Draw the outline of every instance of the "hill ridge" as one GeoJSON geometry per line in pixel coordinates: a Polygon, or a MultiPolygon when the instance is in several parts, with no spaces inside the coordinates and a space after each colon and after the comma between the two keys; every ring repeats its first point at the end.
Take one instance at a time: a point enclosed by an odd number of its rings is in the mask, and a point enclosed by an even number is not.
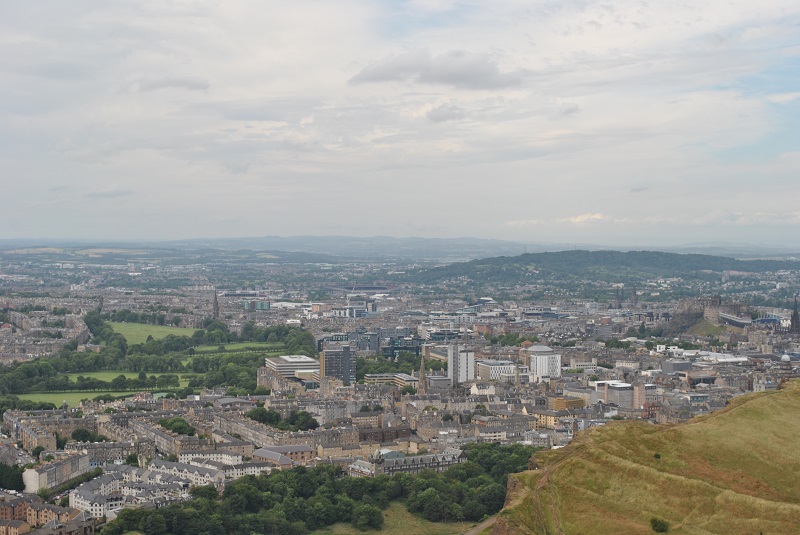
{"type": "Polygon", "coordinates": [[[499,256],[423,269],[407,274],[405,278],[410,282],[431,283],[466,277],[479,283],[504,283],[529,279],[545,279],[557,276],[560,280],[588,278],[613,282],[626,282],[638,278],[648,278],[686,276],[698,276],[705,273],[720,273],[724,271],[759,272],[798,268],[799,263],[789,260],[741,260],[729,257],[691,253],[683,254],[648,250],[634,251],[600,250],[570,250],[557,252],[528,253],[516,256],[499,256]]]}
{"type": "Polygon", "coordinates": [[[658,426],[642,422],[617,422],[581,433],[566,448],[539,453],[533,458],[542,468],[511,476],[507,507],[500,513],[492,533],[498,535],[517,533],[653,533],[650,522],[653,517],[670,523],[670,533],[706,534],[797,533],[800,522],[800,488],[795,481],[800,465],[800,380],[787,383],[781,390],[741,396],[724,409],[683,424],[658,426]]]}

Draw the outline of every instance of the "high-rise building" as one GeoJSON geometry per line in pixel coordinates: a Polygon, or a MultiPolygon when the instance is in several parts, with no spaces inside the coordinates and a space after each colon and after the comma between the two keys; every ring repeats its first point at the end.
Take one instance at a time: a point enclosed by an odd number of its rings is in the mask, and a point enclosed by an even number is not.
{"type": "Polygon", "coordinates": [[[448,346],[448,377],[450,380],[451,387],[455,387],[462,383],[475,380],[475,356],[473,351],[468,350],[466,346],[454,345],[448,346]]]}
{"type": "Polygon", "coordinates": [[[533,381],[538,382],[547,379],[561,376],[561,355],[554,352],[550,347],[541,345],[534,345],[527,349],[531,377],[533,381]]]}
{"type": "Polygon", "coordinates": [[[324,349],[320,355],[320,377],[333,377],[339,379],[346,385],[354,384],[356,381],[356,353],[352,352],[350,346],[344,345],[332,345],[324,349]]]}

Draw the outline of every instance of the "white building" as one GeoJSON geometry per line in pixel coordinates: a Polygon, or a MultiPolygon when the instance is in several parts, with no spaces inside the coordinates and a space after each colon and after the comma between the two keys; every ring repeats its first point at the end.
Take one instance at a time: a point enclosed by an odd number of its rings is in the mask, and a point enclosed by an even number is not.
{"type": "Polygon", "coordinates": [[[265,359],[265,366],[269,369],[273,370],[279,373],[285,378],[290,379],[296,377],[296,373],[306,371],[310,372],[319,371],[320,367],[319,361],[310,357],[303,355],[286,355],[277,357],[269,357],[265,359]]]}
{"type": "Polygon", "coordinates": [[[527,382],[529,371],[527,366],[520,365],[512,361],[504,360],[480,360],[476,362],[476,374],[479,380],[498,381],[513,383],[518,381],[527,382]]]}
{"type": "Polygon", "coordinates": [[[183,452],[179,454],[179,462],[184,463],[191,464],[194,459],[200,458],[230,465],[238,464],[243,462],[243,457],[240,453],[225,451],[227,450],[198,450],[196,451],[183,452]]]}
{"type": "Polygon", "coordinates": [[[547,379],[561,376],[561,355],[554,352],[550,347],[541,345],[533,345],[527,349],[529,361],[530,374],[533,381],[538,382],[547,379]]]}
{"type": "Polygon", "coordinates": [[[448,377],[450,380],[451,387],[455,387],[462,383],[475,380],[475,357],[474,352],[467,349],[466,346],[450,345],[448,348],[448,377]]]}

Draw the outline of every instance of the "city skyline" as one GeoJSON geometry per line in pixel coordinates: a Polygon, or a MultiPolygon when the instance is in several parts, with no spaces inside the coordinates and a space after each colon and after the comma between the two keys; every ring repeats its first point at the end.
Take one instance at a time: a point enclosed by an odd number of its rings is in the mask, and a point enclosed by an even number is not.
{"type": "Polygon", "coordinates": [[[501,2],[488,4],[442,0],[265,4],[252,2],[6,3],[0,7],[0,162],[4,168],[0,219],[5,239],[165,240],[210,237],[325,235],[454,237],[469,236],[533,243],[660,244],[664,246],[711,242],[796,246],[800,214],[793,202],[800,190],[799,112],[800,6],[786,1],[685,4],[629,2],[614,7],[597,2],[501,2]]]}

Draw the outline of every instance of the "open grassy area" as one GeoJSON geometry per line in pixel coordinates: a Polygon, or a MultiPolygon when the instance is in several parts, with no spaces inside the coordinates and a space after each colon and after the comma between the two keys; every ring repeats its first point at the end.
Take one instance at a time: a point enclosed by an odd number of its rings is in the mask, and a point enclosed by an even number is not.
{"type": "Polygon", "coordinates": [[[217,352],[220,345],[224,346],[227,351],[248,349],[257,350],[280,350],[285,348],[284,344],[277,342],[239,342],[233,343],[198,346],[194,348],[196,352],[217,352]]]}
{"type": "Polygon", "coordinates": [[[117,332],[123,335],[126,339],[129,345],[144,343],[150,335],[155,339],[161,339],[171,334],[178,336],[191,336],[195,331],[195,329],[133,323],[112,323],[108,324],[117,332]]]}
{"type": "Polygon", "coordinates": [[[54,403],[56,406],[60,406],[65,400],[69,406],[73,407],[78,405],[82,399],[92,399],[102,394],[109,394],[113,396],[132,396],[135,392],[107,392],[91,391],[87,392],[77,391],[72,392],[42,393],[22,394],[18,396],[21,399],[27,399],[35,401],[48,402],[54,403]]]}
{"type": "MultiPolygon", "coordinates": [[[[137,378],[139,374],[135,372],[112,371],[106,370],[105,371],[83,372],[79,372],[67,374],[70,380],[75,381],[78,376],[87,377],[109,382],[111,381],[120,375],[123,375],[127,378],[137,378]]],[[[183,379],[182,376],[187,374],[185,372],[165,373],[154,373],[146,372],[147,377],[154,375],[157,377],[164,375],[178,375],[180,379],[180,386],[183,387],[188,386],[189,379],[183,379]]]]}
{"type": "MultiPolygon", "coordinates": [[[[383,512],[384,518],[384,527],[379,533],[386,535],[458,535],[476,525],[468,522],[446,523],[435,523],[429,522],[408,512],[404,504],[395,501],[383,512]]],[[[360,535],[365,533],[346,523],[340,523],[327,528],[312,532],[312,535],[360,535]]]]}
{"type": "Polygon", "coordinates": [[[800,381],[794,380],[781,390],[747,395],[736,399],[720,411],[682,424],[658,426],[642,422],[618,422],[577,435],[572,444],[563,449],[537,453],[535,458],[541,469],[513,475],[512,503],[499,514],[498,525],[506,533],[607,533],[652,534],[651,519],[661,519],[669,523],[669,533],[742,535],[756,533],[795,534],[800,523],[800,492],[796,469],[800,463],[800,381]]]}
{"type": "Polygon", "coordinates": [[[726,325],[716,326],[707,321],[703,319],[694,325],[690,331],[693,334],[699,336],[704,336],[708,337],[712,336],[716,336],[727,331],[726,325]]]}

